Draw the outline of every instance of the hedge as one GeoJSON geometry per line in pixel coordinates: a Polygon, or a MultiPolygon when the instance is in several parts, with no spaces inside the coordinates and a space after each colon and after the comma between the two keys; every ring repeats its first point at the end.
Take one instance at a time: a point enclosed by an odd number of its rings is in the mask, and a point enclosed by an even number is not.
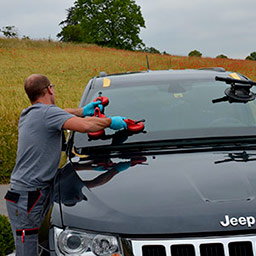
{"type": "Polygon", "coordinates": [[[10,254],[14,251],[15,247],[10,223],[7,217],[3,215],[0,215],[0,256],[4,256],[10,254]]]}

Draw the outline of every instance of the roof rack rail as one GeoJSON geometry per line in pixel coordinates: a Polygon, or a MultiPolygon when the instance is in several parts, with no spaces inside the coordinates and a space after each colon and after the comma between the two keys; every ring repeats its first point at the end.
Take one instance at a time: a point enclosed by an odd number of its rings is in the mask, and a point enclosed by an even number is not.
{"type": "Polygon", "coordinates": [[[205,67],[207,68],[199,68],[199,70],[207,70],[221,72],[226,72],[226,70],[224,68],[220,67],[207,67],[209,68],[205,67]]]}
{"type": "Polygon", "coordinates": [[[142,73],[149,72],[150,70],[148,71],[130,71],[119,73],[112,73],[108,74],[105,72],[100,72],[99,76],[97,76],[97,78],[101,77],[112,76],[118,76],[132,74],[142,73]]]}

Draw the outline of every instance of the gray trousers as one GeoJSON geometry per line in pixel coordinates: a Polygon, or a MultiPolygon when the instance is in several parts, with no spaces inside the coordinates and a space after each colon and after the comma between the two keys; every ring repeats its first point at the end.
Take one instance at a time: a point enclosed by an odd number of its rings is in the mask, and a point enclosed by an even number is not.
{"type": "Polygon", "coordinates": [[[26,191],[12,190],[8,191],[5,197],[7,209],[10,221],[15,242],[17,256],[33,256],[38,255],[38,230],[44,218],[49,206],[50,198],[50,188],[40,190],[32,191],[26,191]]]}

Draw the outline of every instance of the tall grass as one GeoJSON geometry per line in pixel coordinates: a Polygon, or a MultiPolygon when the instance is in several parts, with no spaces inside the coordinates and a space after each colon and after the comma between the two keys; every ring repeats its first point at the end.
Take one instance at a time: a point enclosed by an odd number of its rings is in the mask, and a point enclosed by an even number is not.
{"type": "MultiPolygon", "coordinates": [[[[56,87],[55,89],[57,105],[61,107],[77,107],[81,96],[85,86],[91,77],[98,75],[100,71],[105,71],[111,73],[146,70],[146,53],[125,51],[106,48],[85,44],[74,44],[49,41],[38,41],[0,38],[0,87],[1,91],[0,96],[0,161],[0,182],[8,182],[10,174],[15,164],[17,141],[17,128],[19,116],[22,109],[28,107],[30,104],[24,92],[23,86],[25,78],[33,73],[38,73],[45,74],[56,87]]],[[[221,66],[226,69],[242,73],[252,79],[256,79],[256,62],[241,60],[184,57],[155,54],[149,54],[150,69],[176,69],[210,67],[217,67],[221,66]]]]}

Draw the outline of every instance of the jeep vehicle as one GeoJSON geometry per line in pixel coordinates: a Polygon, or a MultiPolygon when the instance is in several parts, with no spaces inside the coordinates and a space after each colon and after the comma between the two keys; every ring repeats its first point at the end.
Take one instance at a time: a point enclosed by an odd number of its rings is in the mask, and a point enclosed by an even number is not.
{"type": "Polygon", "coordinates": [[[226,71],[222,67],[196,70],[176,70],[154,71],[108,75],[103,73],[89,81],[81,98],[80,107],[85,105],[100,97],[105,97],[110,101],[104,108],[104,115],[109,116],[119,115],[135,121],[134,125],[143,122],[144,128],[138,131],[126,130],[114,131],[108,128],[97,137],[75,132],[69,138],[66,149],[68,160],[64,167],[59,171],[54,181],[53,204],[40,230],[40,255],[127,256],[251,256],[256,255],[256,126],[256,110],[254,88],[255,82],[240,74],[226,71]]]}

